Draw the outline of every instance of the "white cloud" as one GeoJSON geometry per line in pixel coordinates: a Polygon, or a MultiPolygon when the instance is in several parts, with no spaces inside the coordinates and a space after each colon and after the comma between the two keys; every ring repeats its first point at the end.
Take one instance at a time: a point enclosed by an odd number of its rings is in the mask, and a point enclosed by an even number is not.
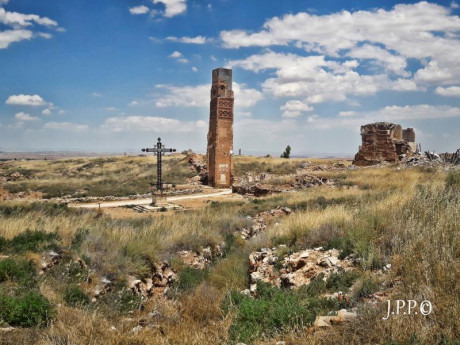
{"type": "Polygon", "coordinates": [[[0,23],[6,25],[15,27],[21,27],[32,26],[34,23],[40,25],[54,27],[58,26],[57,22],[46,17],[42,17],[33,14],[29,15],[16,12],[9,12],[4,9],[0,7],[0,23]]]}
{"type": "MultiPolygon", "coordinates": [[[[458,34],[460,30],[460,18],[451,13],[451,8],[428,2],[420,2],[415,4],[399,4],[388,10],[380,9],[350,12],[344,11],[327,15],[315,15],[304,12],[272,18],[266,21],[261,30],[254,32],[241,30],[221,31],[220,37],[225,47],[234,48],[257,46],[265,47],[276,46],[293,46],[304,49],[310,54],[319,54],[335,59],[355,59],[360,65],[364,62],[378,68],[374,71],[370,70],[370,75],[375,75],[382,67],[386,73],[410,78],[410,73],[406,69],[408,59],[417,59],[424,66],[415,73],[414,79],[401,79],[392,85],[392,80],[381,80],[378,86],[373,80],[368,80],[363,89],[371,85],[370,94],[383,88],[399,91],[413,91],[421,88],[425,85],[439,84],[443,85],[455,83],[460,77],[460,40],[458,34]]],[[[290,69],[295,70],[304,67],[305,59],[292,59],[290,69]]],[[[324,64],[316,67],[318,72],[329,72],[330,67],[324,64]]],[[[277,67],[277,74],[288,72],[288,67],[277,67]]],[[[285,88],[292,89],[300,86],[284,84],[285,88]]],[[[345,94],[337,84],[334,89],[340,93],[345,94]]],[[[246,60],[246,66],[236,65],[243,68],[252,69],[246,60]]],[[[340,67],[348,67],[343,62],[340,67]]],[[[335,74],[343,73],[336,69],[335,74]]],[[[278,79],[283,77],[278,75],[278,79]]]]}
{"type": "Polygon", "coordinates": [[[458,86],[454,86],[450,87],[445,87],[447,88],[441,87],[437,87],[435,91],[435,93],[442,96],[451,97],[460,97],[460,87],[458,86]]]}
{"type": "Polygon", "coordinates": [[[192,69],[192,71],[197,72],[198,70],[198,68],[194,66],[190,69],[192,69]]]}
{"type": "Polygon", "coordinates": [[[106,119],[102,126],[103,129],[107,129],[112,132],[130,132],[134,131],[149,132],[168,132],[166,133],[175,132],[192,132],[198,129],[205,128],[207,124],[203,121],[187,122],[180,121],[176,119],[160,117],[146,116],[128,116],[126,117],[113,117],[106,119]]]}
{"type": "MultiPolygon", "coordinates": [[[[155,105],[158,107],[208,107],[210,99],[210,90],[211,86],[208,84],[193,86],[178,86],[162,84],[157,84],[156,89],[163,90],[163,94],[155,98],[155,105]]],[[[235,99],[235,106],[237,107],[246,108],[254,105],[263,98],[263,94],[259,91],[255,89],[247,88],[245,84],[240,84],[233,81],[233,88],[235,99]]]]}
{"type": "Polygon", "coordinates": [[[50,39],[54,36],[51,34],[42,32],[38,32],[36,35],[36,36],[47,39],[50,39]]]}
{"type": "Polygon", "coordinates": [[[20,113],[15,114],[15,119],[19,121],[36,121],[41,120],[37,117],[35,117],[23,112],[18,112],[20,113]]]}
{"type": "Polygon", "coordinates": [[[355,116],[358,114],[356,111],[343,111],[339,112],[338,116],[342,117],[346,117],[355,116]]]}
{"type": "Polygon", "coordinates": [[[170,36],[165,39],[171,41],[184,43],[195,44],[205,44],[208,40],[207,38],[203,36],[189,37],[183,37],[179,38],[174,36],[170,36]]]}
{"type": "Polygon", "coordinates": [[[188,61],[187,59],[183,57],[182,53],[179,52],[179,51],[175,51],[169,55],[170,58],[174,58],[175,59],[179,62],[184,63],[188,63],[188,61]]]}
{"type": "Polygon", "coordinates": [[[22,29],[18,30],[8,30],[0,31],[0,49],[4,49],[8,48],[11,43],[18,42],[24,40],[30,40],[33,36],[33,32],[29,30],[25,30],[22,29]]]}
{"type": "Polygon", "coordinates": [[[48,109],[44,109],[42,112],[43,115],[48,116],[52,114],[52,112],[51,108],[46,108],[48,109]]]}
{"type": "Polygon", "coordinates": [[[356,65],[355,61],[349,61],[341,62],[326,60],[325,56],[301,56],[289,53],[277,53],[269,51],[260,54],[255,54],[245,59],[230,61],[227,66],[231,68],[238,67],[256,72],[268,70],[275,70],[275,76],[266,80],[262,84],[264,91],[278,97],[304,97],[307,103],[320,103],[328,101],[344,101],[349,94],[358,95],[371,95],[382,89],[390,89],[396,86],[396,82],[390,80],[386,74],[368,75],[361,75],[353,70],[356,65]]]}
{"type": "MultiPolygon", "coordinates": [[[[34,14],[24,14],[16,12],[11,12],[7,11],[2,7],[0,7],[0,25],[4,25],[11,28],[11,29],[0,31],[0,49],[4,49],[8,48],[10,44],[25,40],[29,40],[35,37],[40,37],[49,39],[53,35],[43,32],[35,32],[31,29],[36,25],[40,25],[51,28],[58,29],[58,23],[55,21],[46,17],[41,17],[34,14]]],[[[0,0],[0,5],[8,3],[6,0],[0,0]]]]}
{"type": "Polygon", "coordinates": [[[18,95],[13,95],[9,97],[6,101],[6,104],[11,105],[32,106],[44,106],[49,105],[49,103],[43,100],[41,96],[37,95],[27,95],[22,94],[18,95]]]}
{"type": "Polygon", "coordinates": [[[154,4],[162,3],[165,7],[164,16],[167,17],[172,17],[183,13],[187,10],[186,0],[152,0],[154,4]]]}
{"type": "Polygon", "coordinates": [[[149,12],[149,8],[148,7],[144,5],[140,5],[140,6],[131,7],[129,10],[129,12],[133,15],[138,15],[145,14],[149,12]]]}
{"type": "Polygon", "coordinates": [[[0,5],[7,4],[8,4],[9,0],[0,0],[0,5]]]}
{"type": "Polygon", "coordinates": [[[282,117],[287,118],[295,118],[300,116],[301,114],[301,112],[299,111],[285,111],[282,113],[282,117]]]}
{"type": "Polygon", "coordinates": [[[405,58],[401,56],[395,55],[391,53],[387,50],[380,47],[368,44],[363,45],[358,47],[353,47],[346,55],[346,56],[358,59],[365,59],[376,60],[378,65],[380,65],[388,71],[398,75],[407,76],[411,75],[404,69],[408,66],[405,58]]]}
{"type": "Polygon", "coordinates": [[[67,122],[47,122],[43,127],[44,129],[48,129],[64,131],[77,132],[83,132],[88,130],[89,129],[88,125],[84,125],[71,123],[67,122]]]}
{"type": "Polygon", "coordinates": [[[93,92],[92,95],[93,97],[97,98],[101,98],[102,96],[103,95],[97,92],[93,92]]]}
{"type": "Polygon", "coordinates": [[[280,110],[291,111],[296,111],[303,112],[312,111],[313,109],[312,107],[305,103],[299,100],[290,100],[282,106],[281,105],[280,110]]]}
{"type": "Polygon", "coordinates": [[[316,118],[314,122],[314,126],[319,129],[340,128],[347,128],[355,130],[359,129],[362,124],[384,121],[400,123],[404,121],[423,120],[435,120],[445,118],[460,118],[460,107],[446,106],[439,106],[424,104],[416,105],[396,106],[398,105],[387,106],[374,111],[362,112],[340,112],[338,117],[333,118],[327,117],[316,118]]]}
{"type": "Polygon", "coordinates": [[[135,106],[139,105],[139,102],[135,100],[134,100],[130,102],[129,105],[130,106],[135,106]]]}

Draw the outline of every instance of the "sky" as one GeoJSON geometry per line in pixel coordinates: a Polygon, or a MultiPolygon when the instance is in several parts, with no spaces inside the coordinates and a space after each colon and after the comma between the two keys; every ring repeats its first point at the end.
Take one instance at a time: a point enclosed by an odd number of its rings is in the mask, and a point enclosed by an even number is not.
{"type": "Polygon", "coordinates": [[[284,0],[78,0],[0,0],[0,151],[53,151],[136,152],[155,143],[159,135],[168,147],[205,152],[208,127],[211,70],[220,67],[232,68],[235,94],[234,149],[249,154],[280,154],[288,144],[294,155],[310,155],[355,154],[361,141],[360,126],[371,122],[388,121],[414,128],[424,151],[453,152],[460,147],[460,4],[454,1],[433,2],[358,0],[336,1],[284,0]]]}

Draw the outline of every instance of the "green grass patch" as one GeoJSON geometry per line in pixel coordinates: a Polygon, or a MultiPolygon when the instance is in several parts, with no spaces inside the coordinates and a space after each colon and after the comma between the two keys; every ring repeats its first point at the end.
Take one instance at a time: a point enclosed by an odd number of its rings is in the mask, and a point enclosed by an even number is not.
{"type": "Polygon", "coordinates": [[[56,233],[51,233],[39,230],[33,231],[29,229],[10,240],[0,237],[0,251],[5,252],[11,252],[16,254],[25,252],[30,251],[35,252],[39,252],[43,250],[56,247],[56,240],[59,239],[59,235],[56,233]]]}
{"type": "Polygon", "coordinates": [[[79,286],[75,285],[69,285],[71,286],[67,286],[64,292],[64,301],[69,305],[75,307],[75,306],[79,307],[88,305],[90,303],[90,299],[89,297],[79,286]]]}
{"type": "Polygon", "coordinates": [[[305,326],[311,325],[318,314],[327,314],[328,311],[335,311],[345,307],[346,302],[329,299],[324,299],[313,296],[305,290],[301,289],[297,291],[280,289],[271,286],[267,284],[258,283],[257,290],[257,296],[254,298],[244,295],[237,291],[231,291],[224,300],[222,307],[225,312],[235,312],[235,317],[229,331],[230,344],[241,342],[249,344],[260,338],[270,338],[278,334],[282,334],[292,330],[300,330],[305,326]]]}

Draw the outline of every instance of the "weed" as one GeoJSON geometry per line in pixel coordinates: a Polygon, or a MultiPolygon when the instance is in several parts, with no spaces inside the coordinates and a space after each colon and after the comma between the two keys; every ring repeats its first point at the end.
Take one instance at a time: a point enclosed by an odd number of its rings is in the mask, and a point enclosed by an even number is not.
{"type": "Polygon", "coordinates": [[[87,294],[84,293],[84,292],[79,286],[75,285],[69,285],[71,286],[67,286],[64,292],[64,300],[68,305],[73,306],[84,306],[89,304],[90,300],[87,294]]]}

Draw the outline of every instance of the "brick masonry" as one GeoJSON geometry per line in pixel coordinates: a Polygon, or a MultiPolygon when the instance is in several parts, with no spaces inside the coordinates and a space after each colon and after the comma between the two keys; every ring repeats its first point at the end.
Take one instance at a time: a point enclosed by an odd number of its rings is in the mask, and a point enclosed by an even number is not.
{"type": "Polygon", "coordinates": [[[210,113],[207,153],[208,179],[208,184],[213,187],[222,188],[226,188],[231,186],[233,182],[233,124],[234,94],[232,90],[232,69],[219,68],[212,71],[212,85],[211,90],[210,113]]]}
{"type": "Polygon", "coordinates": [[[412,156],[416,149],[415,132],[412,128],[402,129],[401,125],[387,122],[379,122],[368,124],[361,127],[362,145],[361,145],[353,163],[359,166],[366,166],[380,163],[384,161],[391,162],[399,162],[401,155],[412,156]]]}

